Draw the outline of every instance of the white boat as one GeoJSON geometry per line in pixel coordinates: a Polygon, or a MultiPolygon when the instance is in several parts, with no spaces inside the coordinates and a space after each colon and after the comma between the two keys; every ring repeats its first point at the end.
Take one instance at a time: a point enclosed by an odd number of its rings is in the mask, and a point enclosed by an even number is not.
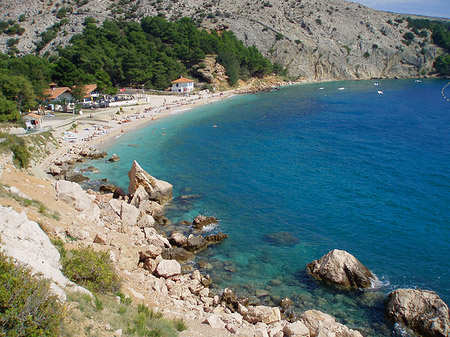
{"type": "Polygon", "coordinates": [[[421,80],[417,79],[414,81],[417,83],[421,83],[421,80]]]}
{"type": "Polygon", "coordinates": [[[344,90],[346,88],[344,87],[339,87],[338,90],[344,90]]]}
{"type": "Polygon", "coordinates": [[[383,91],[378,91],[376,92],[380,95],[384,94],[383,91]]]}
{"type": "Polygon", "coordinates": [[[380,83],[376,82],[372,85],[377,86],[379,86],[379,84],[380,83]]]}

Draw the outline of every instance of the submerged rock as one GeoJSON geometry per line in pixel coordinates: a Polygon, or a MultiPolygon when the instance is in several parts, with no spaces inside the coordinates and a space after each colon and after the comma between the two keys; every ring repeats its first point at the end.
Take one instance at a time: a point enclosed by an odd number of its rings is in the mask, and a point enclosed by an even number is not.
{"type": "Polygon", "coordinates": [[[437,337],[450,336],[450,324],[449,309],[447,305],[436,293],[432,291],[412,289],[397,289],[389,294],[387,306],[387,314],[392,320],[405,326],[423,336],[437,337]]]}
{"type": "Polygon", "coordinates": [[[372,281],[375,277],[368,268],[364,266],[361,262],[352,255],[345,251],[336,249],[331,251],[321,258],[310,263],[306,267],[307,271],[313,275],[316,279],[321,280],[346,288],[350,288],[357,289],[370,287],[372,281]]]}
{"type": "Polygon", "coordinates": [[[205,237],[206,240],[210,243],[219,243],[229,237],[228,236],[228,235],[224,233],[220,232],[219,233],[210,235],[205,237]]]}
{"type": "Polygon", "coordinates": [[[279,232],[271,233],[264,235],[263,239],[270,243],[279,246],[293,246],[299,243],[299,239],[290,233],[285,231],[281,231],[279,232]]]}

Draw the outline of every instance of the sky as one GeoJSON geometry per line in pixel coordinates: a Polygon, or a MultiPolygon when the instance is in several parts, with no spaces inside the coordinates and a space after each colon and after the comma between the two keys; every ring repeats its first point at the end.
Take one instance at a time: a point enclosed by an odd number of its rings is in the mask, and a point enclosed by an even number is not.
{"type": "Polygon", "coordinates": [[[350,1],[360,3],[374,9],[393,12],[398,13],[411,14],[415,14],[429,16],[439,17],[450,18],[450,0],[352,0],[350,1]]]}

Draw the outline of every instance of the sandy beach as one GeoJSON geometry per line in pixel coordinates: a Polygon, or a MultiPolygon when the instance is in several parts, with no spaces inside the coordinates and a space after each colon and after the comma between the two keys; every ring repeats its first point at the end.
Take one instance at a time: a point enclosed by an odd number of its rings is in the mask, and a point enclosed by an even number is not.
{"type": "Polygon", "coordinates": [[[51,163],[69,151],[73,146],[91,147],[97,149],[102,149],[119,136],[127,132],[175,113],[181,113],[199,106],[212,103],[229,97],[235,94],[235,89],[226,92],[216,93],[210,93],[205,91],[186,96],[170,95],[147,95],[147,102],[130,105],[119,106],[89,110],[84,110],[82,115],[66,115],[55,117],[46,117],[42,125],[46,128],[51,128],[54,136],[60,145],[54,152],[43,158],[41,162],[37,163],[31,168],[33,173],[37,176],[44,178],[46,170],[51,163]]]}

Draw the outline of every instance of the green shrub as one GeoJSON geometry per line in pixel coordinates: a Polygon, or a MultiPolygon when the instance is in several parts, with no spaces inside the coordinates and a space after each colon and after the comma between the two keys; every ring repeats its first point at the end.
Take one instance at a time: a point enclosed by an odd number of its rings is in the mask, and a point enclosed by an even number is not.
{"type": "Polygon", "coordinates": [[[322,25],[322,20],[319,18],[318,18],[315,20],[316,22],[317,23],[320,25],[322,25]]]}
{"type": "Polygon", "coordinates": [[[367,50],[363,55],[364,58],[369,58],[370,56],[370,54],[367,50]]]}
{"type": "Polygon", "coordinates": [[[277,40],[282,40],[284,38],[283,34],[279,33],[277,33],[275,37],[276,40],[279,41],[277,40]]]}
{"type": "Polygon", "coordinates": [[[49,281],[42,278],[33,276],[29,270],[13,263],[12,259],[7,257],[0,251],[0,336],[57,336],[64,312],[63,307],[55,296],[51,295],[49,291],[49,281]]]}
{"type": "Polygon", "coordinates": [[[14,156],[14,163],[18,166],[22,168],[28,167],[30,159],[30,154],[25,143],[24,139],[14,135],[10,135],[5,133],[0,133],[0,138],[4,139],[0,144],[0,152],[11,151],[14,156]]]}
{"type": "Polygon", "coordinates": [[[406,40],[413,41],[415,37],[413,33],[412,32],[408,32],[404,34],[403,37],[406,40]]]}
{"type": "Polygon", "coordinates": [[[63,272],[69,279],[76,283],[85,287],[94,292],[107,293],[118,291],[120,288],[120,281],[115,271],[109,256],[108,252],[97,252],[90,248],[86,248],[79,250],[72,250],[68,251],[62,260],[63,272]]]}

